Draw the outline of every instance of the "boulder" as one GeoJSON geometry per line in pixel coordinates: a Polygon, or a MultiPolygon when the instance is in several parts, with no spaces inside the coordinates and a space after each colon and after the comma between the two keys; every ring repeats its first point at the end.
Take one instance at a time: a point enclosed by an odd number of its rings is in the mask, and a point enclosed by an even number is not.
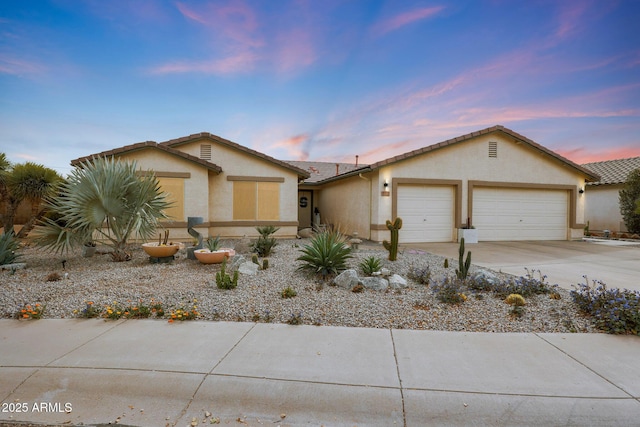
{"type": "Polygon", "coordinates": [[[246,260],[244,256],[240,255],[237,255],[233,257],[232,256],[231,261],[228,265],[228,271],[233,272],[239,268],[242,264],[246,262],[246,260]]]}
{"type": "Polygon", "coordinates": [[[380,271],[380,272],[383,277],[387,277],[390,276],[391,273],[389,269],[387,268],[382,268],[380,271]]]}
{"type": "Polygon", "coordinates": [[[359,283],[359,279],[356,270],[352,269],[348,269],[343,272],[336,277],[333,281],[337,286],[350,290],[357,284],[359,283]]]}
{"type": "Polygon", "coordinates": [[[247,275],[256,275],[258,271],[259,267],[258,265],[252,262],[248,261],[246,261],[239,266],[238,270],[240,274],[247,275]]]}
{"type": "Polygon", "coordinates": [[[393,289],[398,289],[405,288],[409,285],[407,285],[407,280],[399,275],[398,274],[394,274],[388,278],[389,286],[393,289]]]}
{"type": "Polygon", "coordinates": [[[375,290],[384,290],[389,287],[389,283],[386,279],[379,277],[365,277],[360,279],[359,283],[363,286],[368,289],[375,290]]]}
{"type": "Polygon", "coordinates": [[[486,282],[492,285],[496,285],[500,283],[500,279],[494,274],[489,271],[485,270],[480,270],[480,271],[471,275],[472,280],[474,280],[480,282],[486,282]]]}
{"type": "Polygon", "coordinates": [[[313,237],[313,233],[314,235],[312,228],[304,228],[300,230],[299,229],[298,235],[302,238],[309,238],[313,237]]]}

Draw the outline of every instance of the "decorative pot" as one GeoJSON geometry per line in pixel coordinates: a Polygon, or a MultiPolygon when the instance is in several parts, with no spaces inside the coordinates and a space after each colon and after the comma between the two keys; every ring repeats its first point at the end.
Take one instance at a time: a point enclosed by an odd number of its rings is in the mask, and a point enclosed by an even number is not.
{"type": "Polygon", "coordinates": [[[234,257],[236,253],[235,250],[232,248],[220,248],[221,251],[223,251],[227,252],[228,256],[228,258],[234,257]]]}
{"type": "Polygon", "coordinates": [[[201,263],[206,264],[215,264],[222,263],[224,259],[229,258],[229,253],[225,250],[219,250],[211,252],[207,249],[199,249],[194,251],[194,255],[201,263]]]}
{"type": "Polygon", "coordinates": [[[145,243],[141,245],[143,249],[150,257],[157,258],[161,258],[174,256],[180,248],[180,246],[176,244],[162,245],[155,242],[151,243],[145,243]]]}

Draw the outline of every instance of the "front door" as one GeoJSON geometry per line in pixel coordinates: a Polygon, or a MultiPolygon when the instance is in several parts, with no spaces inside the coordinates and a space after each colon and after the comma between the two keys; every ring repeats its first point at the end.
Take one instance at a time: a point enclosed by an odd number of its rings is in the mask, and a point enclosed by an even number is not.
{"type": "Polygon", "coordinates": [[[298,214],[299,228],[311,228],[312,224],[312,191],[299,191],[298,194],[299,199],[298,202],[298,214]]]}

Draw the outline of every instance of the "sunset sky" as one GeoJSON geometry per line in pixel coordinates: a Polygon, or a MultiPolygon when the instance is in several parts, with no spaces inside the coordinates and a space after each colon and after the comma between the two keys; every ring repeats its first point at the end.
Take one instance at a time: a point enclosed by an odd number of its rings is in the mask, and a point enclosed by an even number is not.
{"type": "Polygon", "coordinates": [[[0,4],[0,150],[13,162],[33,161],[68,174],[71,159],[146,140],[162,141],[207,131],[283,160],[353,161],[358,154],[362,163],[370,163],[500,123],[578,163],[640,156],[640,1],[595,0],[591,1],[443,0],[210,0],[186,1],[118,0],[3,0],[0,4]]]}

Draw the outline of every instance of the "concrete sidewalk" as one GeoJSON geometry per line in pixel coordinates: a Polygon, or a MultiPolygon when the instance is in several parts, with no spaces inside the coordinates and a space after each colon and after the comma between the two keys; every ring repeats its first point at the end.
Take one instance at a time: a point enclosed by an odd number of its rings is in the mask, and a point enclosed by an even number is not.
{"type": "Polygon", "coordinates": [[[640,415],[640,337],[597,334],[501,334],[325,327],[197,321],[171,324],[153,320],[106,321],[53,319],[34,321],[0,320],[0,420],[93,425],[111,423],[135,426],[167,426],[210,425],[219,419],[221,424],[242,425],[406,426],[449,425],[637,425],[640,415]]]}

